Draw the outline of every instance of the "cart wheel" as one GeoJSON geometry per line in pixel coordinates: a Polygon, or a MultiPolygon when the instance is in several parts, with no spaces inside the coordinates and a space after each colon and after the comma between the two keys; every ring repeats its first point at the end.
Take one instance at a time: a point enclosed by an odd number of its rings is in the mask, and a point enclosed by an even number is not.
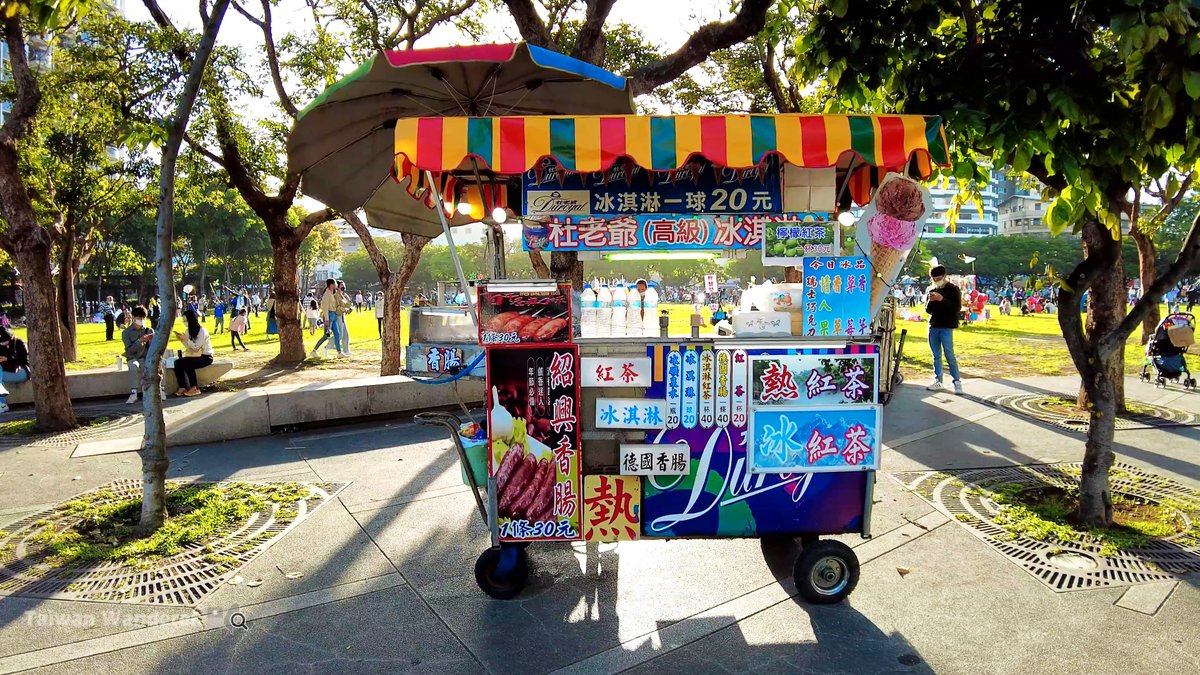
{"type": "Polygon", "coordinates": [[[887,405],[890,401],[892,396],[892,392],[879,392],[879,405],[887,405]]]}
{"type": "Polygon", "coordinates": [[[805,546],[795,563],[793,578],[796,586],[800,593],[808,602],[816,604],[833,604],[841,601],[853,591],[859,578],[860,569],[858,560],[854,552],[847,546],[839,541],[829,540],[815,541],[811,546],[805,546]]]}
{"type": "Polygon", "coordinates": [[[475,577],[478,585],[482,591],[493,598],[505,600],[514,598],[522,591],[528,581],[528,564],[525,549],[519,546],[503,545],[499,547],[486,549],[479,557],[475,566],[475,577]]]}
{"type": "Polygon", "coordinates": [[[902,373],[896,372],[892,378],[893,386],[897,386],[901,385],[904,381],[904,377],[902,373]]]}
{"type": "Polygon", "coordinates": [[[820,541],[819,535],[809,534],[804,534],[799,537],[799,540],[803,548],[809,548],[820,541]]]}

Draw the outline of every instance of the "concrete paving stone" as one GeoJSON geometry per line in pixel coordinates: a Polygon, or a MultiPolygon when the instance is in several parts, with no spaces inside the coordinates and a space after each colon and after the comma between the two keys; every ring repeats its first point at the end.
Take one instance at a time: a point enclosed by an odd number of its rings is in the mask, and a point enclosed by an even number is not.
{"type": "Polygon", "coordinates": [[[354,434],[319,440],[311,436],[290,439],[287,447],[296,453],[318,474],[329,479],[352,483],[341,495],[342,501],[349,507],[383,506],[392,501],[411,499],[425,492],[462,486],[457,454],[445,431],[439,427],[427,427],[405,422],[364,429],[354,434]]]}
{"type": "Polygon", "coordinates": [[[332,672],[365,673],[482,673],[480,666],[411,589],[398,587],[251,622],[246,630],[228,627],[59,664],[36,671],[48,674],[135,672],[189,672],[320,673],[332,672]]]}
{"type": "Polygon", "coordinates": [[[262,580],[262,584],[258,586],[224,584],[201,602],[198,609],[204,613],[249,605],[369,578],[395,573],[395,569],[339,502],[335,499],[304,520],[259,556],[236,572],[246,582],[262,580]],[[305,576],[297,579],[287,579],[278,567],[287,572],[299,572],[305,576]]]}
{"type": "Polygon", "coordinates": [[[1175,594],[1156,618],[1112,607],[1125,589],[1117,588],[1056,594],[955,524],[947,524],[865,566],[850,604],[886,633],[898,633],[914,646],[918,655],[938,673],[1019,673],[1042,672],[1079,673],[1128,673],[1132,663],[1138,673],[1176,673],[1190,670],[1184,664],[1196,665],[1196,653],[1181,660],[1184,652],[1200,642],[1200,595],[1194,588],[1175,594]],[[907,567],[910,573],[901,577],[896,567],[907,567]]]}
{"type": "Polygon", "coordinates": [[[120,633],[142,627],[196,617],[198,613],[190,608],[79,602],[3,596],[0,600],[0,657],[120,633]]]}

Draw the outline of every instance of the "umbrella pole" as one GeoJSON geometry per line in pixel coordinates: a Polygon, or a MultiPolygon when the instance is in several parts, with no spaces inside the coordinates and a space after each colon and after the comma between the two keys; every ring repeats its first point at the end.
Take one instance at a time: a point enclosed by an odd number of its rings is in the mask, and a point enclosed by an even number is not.
{"type": "Polygon", "coordinates": [[[470,315],[473,322],[478,328],[478,316],[461,263],[455,247],[440,191],[436,189],[437,185],[431,172],[426,170],[426,177],[435,198],[437,212],[447,240],[449,252],[454,263],[461,289],[465,296],[470,310],[470,315]]]}
{"type": "MultiPolygon", "coordinates": [[[[507,279],[504,249],[503,234],[499,223],[488,224],[488,238],[493,250],[492,271],[493,277],[497,279],[507,279]]],[[[485,187],[478,166],[477,160],[472,155],[470,159],[474,175],[481,197],[485,195],[485,187]]],[[[496,205],[494,201],[489,205],[484,199],[485,211],[489,206],[494,209],[496,205]]],[[[490,210],[484,216],[490,215],[490,210]]]]}

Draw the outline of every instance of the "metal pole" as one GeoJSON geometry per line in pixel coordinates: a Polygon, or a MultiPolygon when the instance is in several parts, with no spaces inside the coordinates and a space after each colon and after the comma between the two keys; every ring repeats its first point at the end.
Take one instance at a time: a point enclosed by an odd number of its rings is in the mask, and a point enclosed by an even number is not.
{"type": "MultiPolygon", "coordinates": [[[[506,262],[504,253],[503,234],[498,223],[487,224],[488,230],[488,239],[492,246],[493,251],[492,270],[493,279],[507,279],[506,262]]],[[[494,210],[495,202],[488,203],[489,200],[484,199],[484,186],[476,158],[470,158],[474,176],[481,196],[484,202],[485,218],[490,217],[491,213],[489,206],[494,210]]]]}
{"type": "Polygon", "coordinates": [[[472,321],[478,328],[478,318],[475,304],[472,299],[468,284],[451,233],[450,225],[445,212],[443,201],[432,172],[427,170],[426,177],[435,198],[437,212],[446,237],[450,254],[454,263],[461,289],[465,296],[469,307],[472,321]]]}

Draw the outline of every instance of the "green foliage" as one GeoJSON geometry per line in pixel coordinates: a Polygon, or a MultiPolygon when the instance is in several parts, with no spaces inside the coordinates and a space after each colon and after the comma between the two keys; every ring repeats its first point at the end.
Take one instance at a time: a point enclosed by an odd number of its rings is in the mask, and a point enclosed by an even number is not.
{"type": "Polygon", "coordinates": [[[1126,192],[1145,176],[1161,176],[1173,168],[1186,172],[1200,160],[1200,99],[1192,95],[1200,65],[1200,7],[1183,0],[1135,0],[1097,3],[1078,0],[1038,3],[992,0],[968,3],[848,0],[819,7],[808,33],[799,41],[800,72],[811,81],[823,79],[834,85],[840,96],[831,108],[852,107],[863,101],[878,110],[943,115],[951,142],[955,177],[966,178],[981,160],[1037,176],[1054,200],[1045,218],[1055,234],[1094,218],[1119,237],[1118,211],[1124,207],[1126,192]]]}
{"type": "MultiPolygon", "coordinates": [[[[359,249],[347,255],[342,259],[340,267],[341,279],[345,281],[348,288],[356,289],[361,288],[379,288],[379,276],[365,247],[359,249]]],[[[390,269],[395,270],[399,269],[404,252],[404,247],[399,238],[387,237],[375,237],[374,240],[382,255],[388,260],[390,269]]]]}
{"type": "Polygon", "coordinates": [[[279,504],[281,509],[310,495],[309,489],[299,484],[265,485],[235,482],[223,485],[167,485],[167,509],[170,517],[160,529],[145,537],[138,537],[135,532],[141,509],[141,499],[109,500],[76,500],[63,505],[62,514],[78,522],[59,531],[50,521],[43,521],[30,541],[52,549],[54,561],[60,565],[93,560],[106,560],[136,566],[180,552],[186,545],[211,539],[240,525],[254,512],[268,510],[279,504]]]}
{"type": "Polygon", "coordinates": [[[309,275],[314,267],[318,265],[341,260],[344,254],[337,226],[332,222],[325,222],[313,228],[309,235],[300,246],[298,254],[298,266],[309,275]]]}
{"type": "MultiPolygon", "coordinates": [[[[1070,270],[1084,259],[1078,240],[1070,237],[1044,237],[1016,235],[1012,236],[994,236],[963,239],[949,238],[923,238],[920,256],[914,256],[905,274],[921,277],[929,272],[924,262],[934,256],[953,274],[971,274],[972,265],[963,262],[960,257],[964,255],[975,257],[974,272],[982,277],[1003,278],[1018,275],[1041,275],[1048,268],[1055,270],[1070,270]]],[[[1124,260],[1126,274],[1133,276],[1137,274],[1137,256],[1133,241],[1123,242],[1126,249],[1124,260]]]]}

